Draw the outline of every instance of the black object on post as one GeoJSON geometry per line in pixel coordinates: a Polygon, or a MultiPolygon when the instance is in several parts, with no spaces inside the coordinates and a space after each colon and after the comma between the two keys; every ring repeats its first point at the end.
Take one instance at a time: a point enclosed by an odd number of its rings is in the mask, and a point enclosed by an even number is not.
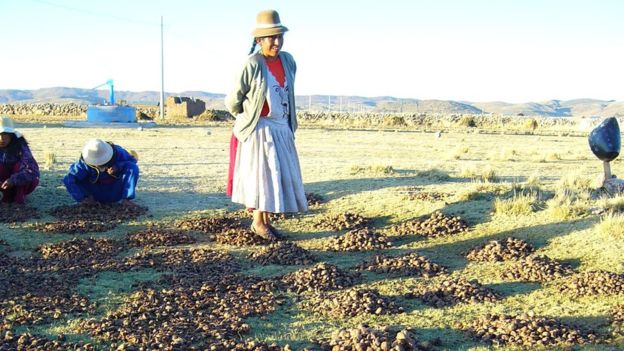
{"type": "Polygon", "coordinates": [[[621,146],[621,138],[619,125],[615,117],[610,117],[606,119],[599,125],[591,131],[588,138],[590,147],[592,151],[596,156],[599,159],[605,162],[609,162],[615,159],[619,155],[621,146]]]}

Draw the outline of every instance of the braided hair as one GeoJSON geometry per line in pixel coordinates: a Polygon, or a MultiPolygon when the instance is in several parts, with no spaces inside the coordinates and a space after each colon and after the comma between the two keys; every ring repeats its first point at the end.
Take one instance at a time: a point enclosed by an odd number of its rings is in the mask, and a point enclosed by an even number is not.
{"type": "Polygon", "coordinates": [[[256,40],[256,38],[253,38],[252,45],[248,55],[250,55],[255,51],[257,43],[256,40]]]}
{"type": "Polygon", "coordinates": [[[11,140],[9,144],[5,147],[5,152],[11,157],[20,157],[21,155],[22,146],[24,145],[28,146],[28,143],[24,137],[22,136],[18,138],[16,134],[12,133],[7,133],[12,135],[11,136],[11,140]]]}

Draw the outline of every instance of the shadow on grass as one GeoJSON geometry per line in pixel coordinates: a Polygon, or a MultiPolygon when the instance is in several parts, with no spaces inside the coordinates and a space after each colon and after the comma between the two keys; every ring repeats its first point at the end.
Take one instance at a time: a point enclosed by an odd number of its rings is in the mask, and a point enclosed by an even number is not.
{"type": "Polygon", "coordinates": [[[328,201],[355,194],[362,192],[369,192],[391,187],[410,186],[423,186],[435,184],[454,182],[468,182],[470,179],[462,178],[453,178],[447,175],[448,178],[441,179],[433,177],[413,175],[415,171],[407,170],[401,170],[398,176],[371,177],[351,179],[340,179],[310,183],[306,183],[305,187],[307,191],[311,191],[324,197],[328,201]],[[406,174],[409,176],[401,176],[401,174],[406,174]]]}
{"type": "Polygon", "coordinates": [[[502,298],[506,298],[517,295],[523,295],[528,294],[541,288],[541,284],[537,283],[527,282],[516,281],[512,282],[506,282],[490,284],[486,284],[485,286],[491,289],[500,294],[502,298]]]}

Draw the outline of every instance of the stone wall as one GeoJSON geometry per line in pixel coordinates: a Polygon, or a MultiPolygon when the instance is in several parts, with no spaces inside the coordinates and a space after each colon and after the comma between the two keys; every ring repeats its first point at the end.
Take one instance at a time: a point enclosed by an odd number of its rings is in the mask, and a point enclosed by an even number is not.
{"type": "Polygon", "coordinates": [[[166,117],[191,117],[199,115],[206,110],[205,106],[205,102],[199,99],[195,99],[187,97],[182,97],[170,96],[167,97],[165,106],[166,108],[166,117]]]}

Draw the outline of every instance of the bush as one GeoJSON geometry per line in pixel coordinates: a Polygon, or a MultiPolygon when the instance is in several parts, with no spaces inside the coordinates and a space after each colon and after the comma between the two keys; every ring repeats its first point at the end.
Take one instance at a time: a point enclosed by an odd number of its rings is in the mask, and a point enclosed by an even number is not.
{"type": "Polygon", "coordinates": [[[384,116],[383,119],[383,123],[382,121],[383,126],[392,127],[402,126],[406,126],[407,125],[404,118],[400,116],[384,116]]]}
{"type": "Polygon", "coordinates": [[[475,127],[477,126],[473,116],[464,116],[456,123],[460,126],[465,127],[475,127]]]}
{"type": "Polygon", "coordinates": [[[524,121],[523,126],[524,129],[528,130],[533,131],[538,128],[539,125],[536,119],[532,118],[524,121]]]}

